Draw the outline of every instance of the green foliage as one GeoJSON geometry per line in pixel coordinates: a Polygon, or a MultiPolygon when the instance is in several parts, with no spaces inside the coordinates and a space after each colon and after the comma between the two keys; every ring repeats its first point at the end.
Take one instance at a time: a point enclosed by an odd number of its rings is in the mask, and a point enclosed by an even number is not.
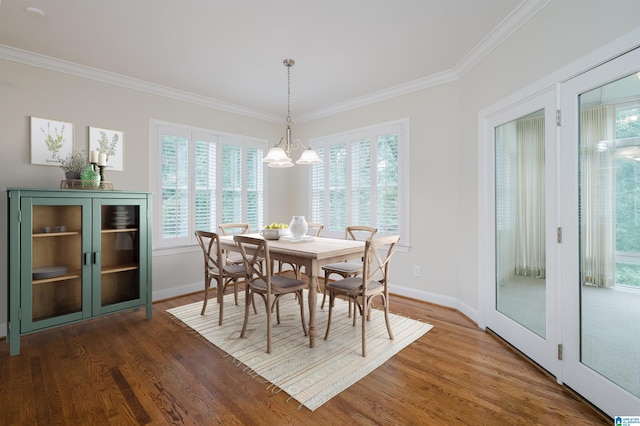
{"type": "Polygon", "coordinates": [[[64,158],[60,160],[60,166],[64,172],[73,172],[82,173],[86,170],[88,166],[88,162],[86,154],[84,151],[81,152],[73,151],[64,158]]]}

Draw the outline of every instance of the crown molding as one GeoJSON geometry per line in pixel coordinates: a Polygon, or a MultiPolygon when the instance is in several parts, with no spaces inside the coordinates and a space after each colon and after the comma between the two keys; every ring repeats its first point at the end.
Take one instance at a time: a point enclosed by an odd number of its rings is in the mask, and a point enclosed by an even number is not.
{"type": "Polygon", "coordinates": [[[517,30],[552,0],[525,0],[509,15],[471,51],[460,61],[455,68],[456,76],[461,77],[468,72],[517,30]]]}
{"type": "Polygon", "coordinates": [[[338,113],[368,105],[377,102],[447,83],[459,79],[454,70],[449,70],[437,74],[385,89],[363,96],[351,99],[342,103],[337,104],[305,114],[298,116],[297,122],[304,122],[332,115],[338,113]]]}
{"type": "Polygon", "coordinates": [[[215,109],[272,122],[282,122],[281,118],[261,111],[176,89],[97,69],[23,50],[0,44],[0,59],[4,59],[54,71],[117,86],[153,94],[215,109]]]}
{"type": "Polygon", "coordinates": [[[376,92],[306,114],[298,117],[297,121],[301,122],[313,120],[360,107],[373,103],[454,81],[462,77],[532,17],[552,0],[525,0],[509,15],[467,55],[452,69],[376,92]]]}
{"type": "MultiPolygon", "coordinates": [[[[463,59],[453,69],[395,86],[308,113],[298,117],[297,122],[303,122],[324,117],[395,97],[418,91],[457,80],[472,68],[540,10],[552,0],[523,0],[521,4],[508,16],[463,59]]],[[[280,123],[282,118],[261,111],[176,89],[93,68],[0,44],[0,59],[5,59],[126,88],[153,94],[266,121],[280,123]]]]}

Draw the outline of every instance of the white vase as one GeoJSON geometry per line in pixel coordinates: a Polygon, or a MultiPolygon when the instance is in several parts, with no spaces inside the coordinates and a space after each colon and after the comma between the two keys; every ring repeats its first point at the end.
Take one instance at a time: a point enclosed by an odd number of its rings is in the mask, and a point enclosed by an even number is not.
{"type": "Polygon", "coordinates": [[[289,226],[289,230],[293,238],[300,238],[307,234],[306,233],[308,229],[308,225],[306,221],[304,216],[293,216],[292,220],[289,226]]]}

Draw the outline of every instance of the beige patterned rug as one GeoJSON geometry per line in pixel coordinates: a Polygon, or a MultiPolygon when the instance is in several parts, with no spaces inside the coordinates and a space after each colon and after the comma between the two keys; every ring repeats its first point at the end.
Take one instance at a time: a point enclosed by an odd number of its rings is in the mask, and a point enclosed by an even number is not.
{"type": "MultiPolygon", "coordinates": [[[[288,296],[280,302],[281,324],[274,323],[272,330],[273,349],[271,354],[266,354],[266,326],[263,301],[256,297],[257,316],[252,310],[246,338],[239,338],[244,318],[244,293],[240,294],[238,307],[233,303],[233,295],[225,296],[224,326],[218,326],[218,306],[215,299],[210,299],[205,316],[201,316],[202,301],[171,309],[167,311],[227,353],[240,365],[244,365],[248,371],[270,383],[268,389],[275,393],[282,390],[312,411],[365,376],[408,345],[428,332],[433,326],[429,324],[392,314],[391,319],[394,341],[388,338],[382,310],[374,310],[367,326],[367,358],[361,356],[361,325],[359,317],[356,328],[352,326],[352,319],[348,317],[348,306],[345,301],[336,300],[329,340],[324,340],[328,308],[316,310],[318,336],[315,348],[309,348],[309,339],[303,334],[299,314],[299,308],[293,296],[288,296]]],[[[308,306],[305,305],[305,318],[308,322],[308,306]]],[[[318,306],[322,297],[318,298],[318,306]]]]}

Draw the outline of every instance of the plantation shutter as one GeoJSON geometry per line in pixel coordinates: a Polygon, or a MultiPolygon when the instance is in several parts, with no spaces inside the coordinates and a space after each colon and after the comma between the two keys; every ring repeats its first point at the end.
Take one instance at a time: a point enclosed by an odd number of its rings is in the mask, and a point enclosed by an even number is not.
{"type": "Polygon", "coordinates": [[[182,240],[188,240],[189,222],[189,192],[188,188],[189,164],[189,140],[187,136],[179,134],[182,132],[168,130],[162,133],[161,144],[161,157],[162,165],[161,182],[162,204],[161,230],[163,239],[171,239],[178,243],[182,240]]]}
{"type": "Polygon", "coordinates": [[[217,232],[216,207],[216,184],[217,138],[212,138],[209,140],[202,138],[195,141],[195,224],[196,230],[201,230],[217,232]]]}
{"type": "MultiPolygon", "coordinates": [[[[318,223],[325,224],[325,193],[326,195],[325,186],[325,164],[324,162],[320,164],[316,164],[311,166],[311,213],[311,221],[318,223]]],[[[316,147],[315,150],[321,160],[325,160],[325,147],[316,147]]]]}
{"type": "Polygon", "coordinates": [[[372,191],[371,148],[371,140],[367,138],[355,140],[351,142],[351,174],[350,219],[349,224],[358,225],[372,225],[371,214],[371,206],[375,204],[375,199],[371,199],[375,193],[372,191]]]}
{"type": "Polygon", "coordinates": [[[238,146],[223,144],[222,149],[222,179],[222,223],[237,223],[243,221],[242,212],[242,149],[238,146]]]}
{"type": "Polygon", "coordinates": [[[406,210],[409,203],[408,180],[408,120],[401,120],[311,141],[310,144],[323,160],[323,164],[313,166],[310,173],[310,183],[311,193],[309,206],[312,221],[324,223],[327,236],[342,237],[346,225],[365,225],[377,227],[380,235],[400,235],[403,245],[409,245],[409,216],[406,210]]]}
{"type": "Polygon", "coordinates": [[[399,204],[398,141],[398,133],[392,133],[378,136],[376,154],[376,178],[375,182],[376,200],[375,205],[378,232],[384,234],[399,234],[399,204]]]}
{"type": "Polygon", "coordinates": [[[331,231],[344,231],[347,219],[346,202],[347,177],[346,168],[346,144],[337,144],[329,146],[329,185],[328,189],[329,193],[329,218],[328,229],[331,231]]]}
{"type": "Polygon", "coordinates": [[[264,148],[249,147],[247,150],[247,157],[246,162],[247,166],[246,179],[247,182],[246,187],[246,202],[247,206],[246,211],[246,222],[250,224],[252,229],[260,229],[262,226],[262,213],[264,210],[264,199],[263,164],[262,159],[264,156],[264,148]]]}

